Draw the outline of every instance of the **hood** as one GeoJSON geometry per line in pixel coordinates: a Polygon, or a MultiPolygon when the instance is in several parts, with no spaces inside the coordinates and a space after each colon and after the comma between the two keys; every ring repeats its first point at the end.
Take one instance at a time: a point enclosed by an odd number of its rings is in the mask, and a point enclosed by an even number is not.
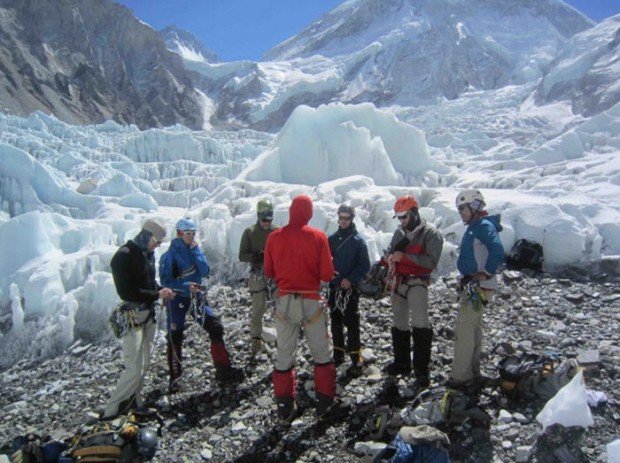
{"type": "Polygon", "coordinates": [[[500,222],[501,220],[501,214],[496,214],[498,215],[486,216],[485,219],[492,223],[498,232],[502,232],[503,228],[500,222]]]}
{"type": "Polygon", "coordinates": [[[294,198],[289,210],[289,225],[298,226],[302,226],[307,225],[313,214],[313,204],[311,198],[306,195],[299,195],[294,198]]]}
{"type": "Polygon", "coordinates": [[[151,232],[143,229],[134,237],[133,241],[142,251],[146,251],[148,250],[148,246],[150,239],[153,235],[151,232]]]}

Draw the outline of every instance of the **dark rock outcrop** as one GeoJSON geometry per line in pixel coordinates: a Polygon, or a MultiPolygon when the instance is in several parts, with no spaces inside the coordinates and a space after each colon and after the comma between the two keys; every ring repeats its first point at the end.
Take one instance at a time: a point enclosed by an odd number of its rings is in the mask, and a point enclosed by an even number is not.
{"type": "Polygon", "coordinates": [[[128,9],[109,0],[62,0],[51,2],[44,0],[0,0],[0,111],[18,115],[27,115],[36,110],[52,113],[60,119],[72,123],[98,123],[111,119],[124,124],[133,123],[142,128],[165,126],[180,123],[192,128],[201,128],[202,114],[198,96],[179,56],[168,50],[164,42],[155,30],[137,20],[128,9]]]}

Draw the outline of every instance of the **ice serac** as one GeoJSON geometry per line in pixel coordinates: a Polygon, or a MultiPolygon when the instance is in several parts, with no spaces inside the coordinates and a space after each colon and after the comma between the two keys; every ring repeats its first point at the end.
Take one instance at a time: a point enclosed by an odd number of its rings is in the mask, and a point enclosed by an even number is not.
{"type": "Polygon", "coordinates": [[[128,9],[109,0],[69,0],[58,2],[43,0],[0,0],[0,107],[3,112],[19,115],[27,115],[36,110],[54,114],[57,118],[70,123],[98,123],[111,119],[123,124],[132,123],[142,128],[166,126],[180,123],[193,128],[202,128],[203,115],[199,97],[178,55],[168,50],[164,42],[155,30],[135,18],[128,9]]]}
{"type": "Polygon", "coordinates": [[[266,150],[237,178],[249,180],[268,180],[278,182],[311,185],[317,185],[323,182],[353,175],[362,175],[372,178],[377,185],[396,185],[400,183],[411,183],[413,177],[421,177],[431,164],[424,134],[415,128],[397,120],[394,116],[381,111],[368,102],[360,105],[331,104],[314,109],[306,106],[299,106],[293,113],[279,134],[273,148],[266,150]]]}
{"type": "Polygon", "coordinates": [[[616,15],[603,21],[593,28],[577,34],[566,43],[558,58],[553,61],[535,93],[537,104],[543,104],[556,101],[570,101],[574,113],[590,117],[611,108],[620,101],[620,15],[616,15]]]}

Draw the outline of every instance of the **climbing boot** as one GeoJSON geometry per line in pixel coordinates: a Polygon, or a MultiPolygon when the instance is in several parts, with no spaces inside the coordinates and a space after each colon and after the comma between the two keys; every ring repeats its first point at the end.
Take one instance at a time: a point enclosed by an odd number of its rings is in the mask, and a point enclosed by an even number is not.
{"type": "Polygon", "coordinates": [[[292,368],[284,371],[278,370],[274,370],[272,374],[272,379],[274,390],[275,401],[277,406],[277,418],[279,423],[283,425],[290,424],[295,417],[297,412],[297,408],[295,400],[296,380],[295,370],[292,368]]]}
{"type": "Polygon", "coordinates": [[[411,345],[410,330],[403,331],[393,327],[392,330],[392,339],[394,355],[394,361],[387,366],[386,371],[389,375],[411,375],[411,345]]]}
{"type": "Polygon", "coordinates": [[[357,362],[349,367],[346,372],[348,377],[353,378],[358,378],[362,376],[364,372],[364,366],[363,362],[357,362]]]}
{"type": "Polygon", "coordinates": [[[317,421],[320,423],[326,423],[347,416],[351,411],[351,405],[338,399],[328,397],[322,394],[317,394],[317,406],[316,410],[317,416],[317,421]]]}
{"type": "Polygon", "coordinates": [[[297,414],[297,405],[293,397],[280,397],[276,398],[277,412],[277,418],[280,425],[286,426],[290,424],[295,418],[297,414]]]}
{"type": "Polygon", "coordinates": [[[414,328],[412,333],[413,337],[413,368],[415,373],[417,385],[422,388],[427,388],[430,384],[430,375],[429,368],[431,357],[431,348],[433,336],[432,328],[414,328]]]}

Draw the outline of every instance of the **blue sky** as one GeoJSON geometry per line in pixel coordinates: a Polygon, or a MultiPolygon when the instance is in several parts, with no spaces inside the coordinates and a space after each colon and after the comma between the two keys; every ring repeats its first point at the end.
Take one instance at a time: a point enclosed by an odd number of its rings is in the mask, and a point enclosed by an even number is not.
{"type": "MultiPolygon", "coordinates": [[[[340,4],[343,0],[115,0],[131,9],[137,17],[158,30],[168,25],[173,24],[194,34],[209,48],[215,52],[225,61],[247,59],[257,61],[268,50],[282,41],[298,33],[305,27],[325,13],[340,4]]],[[[620,12],[620,0],[570,0],[566,2],[595,20],[600,20],[620,12]]]]}

